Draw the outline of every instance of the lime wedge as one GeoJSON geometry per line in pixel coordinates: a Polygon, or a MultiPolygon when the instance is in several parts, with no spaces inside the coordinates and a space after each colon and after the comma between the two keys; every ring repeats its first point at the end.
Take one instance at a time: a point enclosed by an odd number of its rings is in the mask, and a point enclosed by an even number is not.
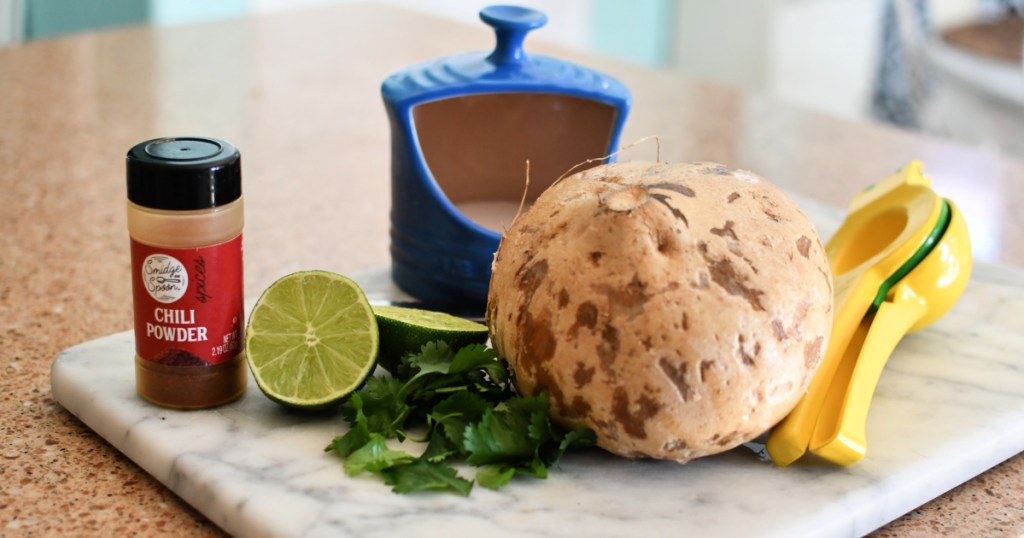
{"type": "Polygon", "coordinates": [[[380,334],[379,364],[390,372],[394,374],[402,356],[418,352],[424,344],[438,340],[446,341],[451,348],[456,350],[470,344],[487,342],[488,330],[485,325],[445,313],[397,306],[375,306],[372,307],[376,315],[380,334]]]}
{"type": "Polygon", "coordinates": [[[374,314],[362,291],[355,282],[343,276],[325,271],[302,271],[283,277],[266,289],[253,308],[249,318],[245,342],[247,361],[258,386],[270,399],[287,407],[316,410],[334,406],[360,387],[375,368],[379,338],[374,314]]]}

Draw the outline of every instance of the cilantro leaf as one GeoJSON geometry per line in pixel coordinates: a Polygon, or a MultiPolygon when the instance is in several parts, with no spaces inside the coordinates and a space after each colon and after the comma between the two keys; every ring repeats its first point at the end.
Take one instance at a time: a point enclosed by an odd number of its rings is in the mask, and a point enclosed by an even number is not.
{"type": "Polygon", "coordinates": [[[479,421],[491,405],[482,398],[471,392],[463,391],[454,393],[433,407],[430,417],[442,430],[447,438],[460,448],[463,446],[464,433],[468,424],[479,421]]]}
{"type": "Polygon", "coordinates": [[[328,446],[323,450],[328,451],[332,450],[342,457],[346,457],[365,444],[371,439],[366,416],[363,412],[362,398],[358,392],[351,395],[350,399],[346,403],[351,413],[352,418],[348,420],[350,427],[349,431],[342,436],[336,436],[328,446]]]}
{"type": "Polygon", "coordinates": [[[426,448],[419,458],[429,462],[440,462],[450,457],[456,456],[461,453],[461,447],[453,442],[444,434],[442,430],[434,428],[431,432],[426,448]]]}
{"type": "Polygon", "coordinates": [[[492,409],[487,409],[480,421],[467,426],[464,435],[464,446],[469,455],[466,462],[476,466],[512,461],[520,461],[532,458],[538,445],[529,435],[529,415],[504,405],[499,405],[492,409]]]}
{"type": "Polygon", "coordinates": [[[416,461],[415,457],[404,452],[390,449],[386,444],[384,436],[374,432],[367,443],[350,454],[344,463],[345,473],[352,477],[364,471],[379,472],[397,465],[407,464],[416,461]]]}
{"type": "Polygon", "coordinates": [[[449,373],[461,373],[481,369],[486,369],[493,365],[499,364],[496,362],[497,356],[495,351],[481,344],[473,344],[461,348],[454,356],[451,361],[449,373]]]}
{"type": "Polygon", "coordinates": [[[566,434],[560,442],[558,451],[555,457],[556,459],[565,453],[570,447],[590,447],[596,445],[596,433],[592,430],[584,428],[570,431],[566,434]]]}
{"type": "Polygon", "coordinates": [[[345,458],[367,443],[370,439],[370,433],[364,428],[353,427],[342,436],[336,436],[332,441],[325,449],[325,451],[333,451],[345,458]]]}
{"type": "Polygon", "coordinates": [[[430,490],[446,490],[455,492],[467,497],[472,489],[473,483],[459,476],[454,468],[445,463],[433,463],[420,460],[411,463],[392,467],[382,470],[381,474],[386,484],[391,485],[396,493],[406,493],[430,490]]]}
{"type": "Polygon", "coordinates": [[[446,374],[449,370],[454,353],[453,353],[448,344],[442,341],[426,343],[421,349],[420,353],[408,355],[402,359],[403,364],[417,373],[413,375],[401,376],[404,377],[415,378],[424,375],[437,372],[446,374]]]}
{"type": "Polygon", "coordinates": [[[486,488],[494,490],[499,489],[508,483],[517,471],[514,467],[505,465],[495,464],[482,467],[477,473],[475,479],[477,483],[486,488]]]}
{"type": "Polygon", "coordinates": [[[369,431],[381,433],[389,438],[404,437],[403,429],[405,421],[411,410],[409,406],[401,394],[401,382],[396,379],[377,376],[369,378],[363,388],[351,396],[342,407],[342,414],[350,424],[356,422],[356,405],[360,406],[361,412],[365,415],[369,431]]]}
{"type": "Polygon", "coordinates": [[[541,479],[546,479],[548,475],[548,463],[546,463],[539,458],[535,458],[532,460],[523,462],[515,467],[518,474],[524,474],[541,479]]]}
{"type": "Polygon", "coordinates": [[[528,428],[529,437],[540,445],[553,440],[554,434],[548,414],[549,400],[547,393],[543,393],[531,398],[511,398],[507,403],[510,409],[514,409],[518,412],[528,416],[529,423],[528,428]]]}
{"type": "MultiPolygon", "coordinates": [[[[481,344],[473,344],[462,348],[453,356],[450,373],[470,373],[478,371],[486,374],[486,380],[479,388],[487,389],[494,388],[504,388],[508,380],[508,372],[506,364],[499,360],[495,351],[481,344]]],[[[477,381],[484,381],[483,378],[477,381]]]]}

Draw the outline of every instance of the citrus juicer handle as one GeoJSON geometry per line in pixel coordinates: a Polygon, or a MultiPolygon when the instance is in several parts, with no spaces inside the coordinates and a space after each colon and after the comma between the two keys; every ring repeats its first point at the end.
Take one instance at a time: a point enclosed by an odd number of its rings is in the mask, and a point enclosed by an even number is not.
{"type": "Polygon", "coordinates": [[[823,358],[805,394],[786,418],[771,430],[766,448],[777,465],[785,466],[800,458],[808,449],[815,428],[840,366],[865,317],[885,299],[892,276],[903,270],[934,231],[940,219],[943,203],[930,188],[930,180],[924,176],[920,162],[914,160],[901,170],[859,193],[852,201],[849,215],[826,247],[834,277],[834,316],[832,332],[823,358]]]}
{"type": "Polygon", "coordinates": [[[790,413],[770,431],[766,446],[772,459],[778,466],[786,466],[803,456],[807,450],[822,408],[838,369],[845,361],[841,360],[851,341],[857,338],[857,330],[870,302],[867,298],[873,293],[872,281],[857,274],[835,280],[834,305],[848,305],[844,308],[836,307],[832,329],[825,353],[804,395],[790,413]]]}
{"type": "Polygon", "coordinates": [[[907,284],[898,284],[894,290],[893,299],[884,301],[877,311],[862,320],[842,357],[823,402],[809,444],[812,452],[836,464],[849,465],[863,458],[867,451],[866,426],[868,411],[876,386],[888,359],[903,336],[926,314],[928,307],[923,298],[917,296],[907,284]]]}

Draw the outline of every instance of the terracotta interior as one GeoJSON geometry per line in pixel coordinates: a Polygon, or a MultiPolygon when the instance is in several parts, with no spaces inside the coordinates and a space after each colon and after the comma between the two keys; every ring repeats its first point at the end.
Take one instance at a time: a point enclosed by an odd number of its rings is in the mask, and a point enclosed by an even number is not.
{"type": "MultiPolygon", "coordinates": [[[[613,107],[591,100],[557,94],[535,93],[495,93],[463,96],[421,104],[413,108],[413,122],[428,168],[447,197],[462,213],[482,226],[499,232],[509,226],[520,204],[526,182],[526,161],[529,160],[529,188],[526,198],[527,205],[556,180],[575,165],[607,154],[616,112],[613,107]]],[[[601,163],[595,162],[574,169],[578,171],[601,163]]]]}

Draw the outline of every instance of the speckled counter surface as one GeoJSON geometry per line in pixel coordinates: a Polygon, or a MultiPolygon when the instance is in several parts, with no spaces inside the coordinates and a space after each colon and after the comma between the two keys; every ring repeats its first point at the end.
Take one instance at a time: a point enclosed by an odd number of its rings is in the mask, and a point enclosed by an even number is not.
{"type": "MultiPolygon", "coordinates": [[[[347,6],[181,27],[118,30],[0,49],[0,266],[0,345],[3,371],[0,377],[0,535],[218,535],[222,532],[54,402],[50,393],[49,364],[63,348],[130,328],[131,309],[124,201],[124,152],[139,140],[170,134],[204,134],[228,139],[242,149],[246,199],[246,292],[251,297],[284,273],[314,267],[349,273],[388,264],[389,136],[378,87],[392,70],[434,56],[491,46],[486,27],[468,27],[381,7],[347,6]]],[[[751,169],[791,190],[841,207],[856,191],[914,157],[924,161],[938,191],[958,202],[970,226],[978,260],[1024,267],[1024,212],[1024,162],[878,126],[851,123],[785,107],[762,97],[744,95],[682,77],[544,45],[542,31],[528,41],[528,48],[573,59],[616,75],[634,91],[634,108],[623,141],[658,134],[663,161],[708,160],[751,169]]],[[[1018,455],[879,530],[878,536],[1018,536],[1024,533],[1024,456],[1018,455]]],[[[655,158],[652,144],[633,148],[633,158],[655,158]]]]}

